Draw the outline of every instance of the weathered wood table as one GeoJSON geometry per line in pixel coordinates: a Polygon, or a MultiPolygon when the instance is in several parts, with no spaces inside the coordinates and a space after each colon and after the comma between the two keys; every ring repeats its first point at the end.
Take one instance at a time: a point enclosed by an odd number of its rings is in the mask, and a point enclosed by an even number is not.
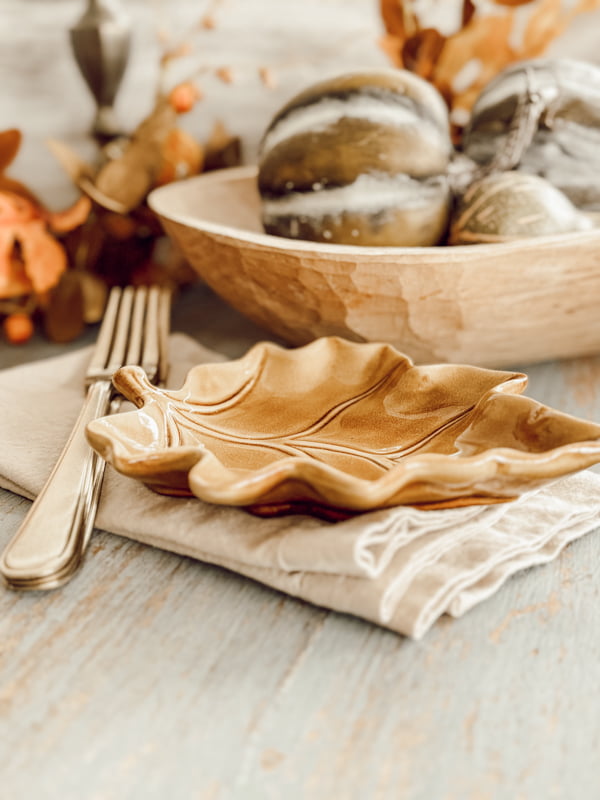
{"type": "MultiPolygon", "coordinates": [[[[516,576],[492,598],[458,621],[442,621],[418,644],[367,623],[303,604],[231,573],[96,531],[84,570],[64,589],[46,594],[19,594],[0,588],[0,766],[4,796],[107,800],[111,798],[424,798],[593,798],[599,791],[600,600],[599,589],[600,530],[569,547],[556,562],[516,576]]],[[[600,420],[600,357],[528,367],[532,396],[567,411],[600,420]]],[[[235,356],[262,335],[201,286],[181,296],[174,309],[174,328],[188,331],[209,345],[235,356]]],[[[27,511],[28,502],[0,490],[0,546],[7,542],[27,511]]],[[[38,340],[18,351],[20,359],[42,357],[53,348],[38,340]]],[[[16,358],[17,350],[0,345],[0,364],[16,358]]]]}
{"type": "MultiPolygon", "coordinates": [[[[553,564],[519,574],[489,600],[458,621],[443,620],[418,644],[362,621],[309,606],[226,571],[96,531],[84,569],[68,586],[51,593],[18,594],[0,587],[0,797],[12,800],[34,797],[67,800],[208,800],[277,798],[455,800],[600,798],[600,589],[600,530],[571,546],[553,564]]],[[[229,309],[201,285],[178,298],[172,326],[229,355],[238,355],[264,334],[229,309]]],[[[531,395],[562,410],[600,421],[600,356],[528,367],[531,395]]],[[[25,27],[3,27],[0,64],[14,100],[37,80],[40,102],[47,103],[48,79],[41,63],[17,72],[24,43],[42,39],[42,27],[25,37],[25,27]]],[[[35,145],[45,134],[82,121],[71,98],[67,122],[57,114],[43,131],[42,117],[30,112],[33,139],[18,165],[21,173],[44,180],[45,197],[67,196],[59,170],[38,170],[35,145]]],[[[73,17],[75,2],[28,2],[31,25],[42,15],[49,36],[73,17]]],[[[0,490],[0,546],[7,542],[26,514],[28,502],[0,490]]],[[[19,349],[0,344],[1,367],[65,350],[38,339],[19,349]]],[[[23,2],[4,0],[9,22],[27,21],[23,2]]],[[[1,125],[8,128],[10,102],[1,103],[1,125]]],[[[322,4],[341,18],[345,2],[322,4]]],[[[92,329],[73,348],[93,341],[92,329]]],[[[360,2],[349,3],[355,20],[360,2]]]]}

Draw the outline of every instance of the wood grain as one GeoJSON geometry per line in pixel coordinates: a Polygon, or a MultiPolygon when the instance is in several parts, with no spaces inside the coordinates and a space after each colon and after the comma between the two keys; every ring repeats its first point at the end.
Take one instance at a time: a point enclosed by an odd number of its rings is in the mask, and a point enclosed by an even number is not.
{"type": "MultiPolygon", "coordinates": [[[[10,797],[78,798],[282,798],[502,798],[593,797],[597,782],[596,755],[600,733],[596,710],[600,677],[597,563],[600,553],[600,538],[593,534],[569,548],[558,561],[515,577],[493,598],[458,621],[442,621],[417,645],[363,622],[309,606],[227,572],[97,532],[84,571],[62,591],[31,596],[0,591],[0,756],[3,784],[10,797]]],[[[530,395],[569,412],[600,420],[600,359],[596,357],[529,367],[530,395]]],[[[175,307],[176,327],[190,327],[202,338],[216,335],[197,322],[197,315],[238,331],[226,343],[232,355],[261,334],[201,287],[183,296],[175,307]]],[[[0,545],[15,531],[29,504],[2,491],[0,545]]],[[[43,345],[25,349],[25,358],[44,355],[43,345]]]]}
{"type": "Polygon", "coordinates": [[[260,234],[260,204],[254,167],[243,167],[224,173],[210,173],[160,188],[150,198],[151,207],[162,217],[164,226],[201,277],[226,301],[261,326],[294,344],[305,344],[320,336],[340,335],[355,341],[388,342],[418,363],[457,362],[503,369],[518,359],[530,362],[599,352],[600,330],[597,325],[597,298],[600,293],[600,229],[485,245],[454,247],[331,247],[321,244],[260,234]]]}
{"type": "MultiPolygon", "coordinates": [[[[600,608],[597,568],[600,558],[600,537],[595,533],[571,546],[555,563],[516,576],[496,596],[460,620],[442,622],[418,645],[362,621],[316,609],[222,570],[97,532],[84,571],[64,589],[49,594],[19,595],[0,588],[0,770],[3,799],[65,800],[278,800],[282,798],[320,800],[547,800],[551,798],[592,798],[598,795],[600,608]]],[[[40,183],[46,198],[60,205],[71,189],[40,145],[45,136],[85,131],[92,111],[64,50],[63,28],[80,10],[75,0],[3,0],[0,57],[3,80],[0,121],[5,126],[18,122],[30,136],[18,164],[19,174],[40,183]]],[[[331,51],[332,20],[355,37],[359,21],[374,25],[371,0],[306,0],[293,2],[230,0],[227,33],[209,40],[212,56],[243,41],[265,48],[307,56],[290,80],[308,83],[322,66],[305,63],[331,51]],[[252,35],[264,23],[266,35],[252,35]]],[[[529,367],[531,396],[556,407],[600,422],[600,358],[590,357],[529,367]]],[[[264,333],[230,310],[202,286],[175,302],[175,327],[230,355],[239,355],[264,333]]],[[[223,116],[233,125],[243,118],[253,130],[260,128],[261,102],[279,105],[282,96],[259,96],[245,85],[235,97],[246,94],[239,107],[228,108],[224,94],[206,112],[223,103],[223,116]]],[[[26,513],[28,502],[0,491],[0,546],[8,540],[26,513]]],[[[119,107],[133,119],[146,102],[141,88],[150,68],[139,60],[119,107]]],[[[19,349],[0,343],[0,366],[48,356],[57,349],[39,339],[19,349]]],[[[179,0],[168,5],[177,20],[192,6],[179,0]]],[[[144,2],[131,0],[130,9],[143,16],[144,2]]],[[[94,337],[91,329],[74,347],[94,337]]],[[[572,42],[581,54],[580,34],[572,42]]]]}

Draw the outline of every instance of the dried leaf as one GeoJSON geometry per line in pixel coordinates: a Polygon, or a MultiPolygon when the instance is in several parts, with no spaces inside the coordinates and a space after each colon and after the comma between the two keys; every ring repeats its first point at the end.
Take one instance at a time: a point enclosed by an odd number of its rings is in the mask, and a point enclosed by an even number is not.
{"type": "Polygon", "coordinates": [[[406,40],[411,33],[407,30],[406,3],[401,0],[380,0],[380,11],[386,30],[402,42],[406,40]]]}
{"type": "Polygon", "coordinates": [[[156,285],[168,287],[175,290],[176,285],[173,279],[165,270],[163,265],[158,263],[153,259],[149,259],[145,262],[139,264],[133,272],[131,278],[132,285],[156,285]]]}
{"type": "Polygon", "coordinates": [[[402,49],[402,59],[406,68],[427,79],[431,78],[447,39],[432,27],[421,31],[407,39],[402,49]]]}
{"type": "Polygon", "coordinates": [[[169,133],[175,126],[177,114],[167,100],[160,100],[151,114],[146,117],[133,133],[131,141],[124,151],[121,157],[110,161],[101,169],[93,183],[93,189],[85,182],[80,182],[81,186],[102,206],[118,213],[127,213],[141,204],[150,190],[155,184],[162,162],[162,147],[169,133]]]}
{"type": "Polygon", "coordinates": [[[208,140],[206,144],[206,150],[211,151],[220,150],[227,146],[231,139],[232,135],[221,120],[216,120],[213,126],[208,140]]]}
{"type": "Polygon", "coordinates": [[[90,215],[83,225],[64,236],[62,242],[66,250],[69,263],[75,270],[82,270],[95,271],[99,256],[103,246],[106,235],[100,223],[100,216],[106,212],[97,207],[93,207],[90,215]]]}
{"type": "Polygon", "coordinates": [[[41,206],[39,199],[22,183],[0,173],[0,192],[8,192],[17,195],[26,199],[37,207],[41,206]]]}
{"type": "Polygon", "coordinates": [[[432,80],[441,91],[451,97],[453,106],[461,108],[471,108],[468,104],[490,80],[508,64],[515,59],[516,55],[510,44],[510,36],[512,29],[512,20],[509,15],[474,17],[467,27],[447,39],[433,72],[432,80]],[[456,94],[453,89],[454,80],[464,67],[466,63],[475,58],[481,63],[481,69],[476,83],[456,94]]]}
{"type": "Polygon", "coordinates": [[[71,341],[82,333],[84,326],[84,303],[81,276],[79,271],[69,270],[63,275],[59,284],[49,293],[45,309],[43,325],[46,336],[52,341],[59,343],[65,343],[71,341]]]}
{"type": "Polygon", "coordinates": [[[177,124],[177,113],[170,104],[167,99],[162,98],[157,103],[152,111],[137,127],[134,131],[131,138],[133,142],[141,140],[161,143],[171,128],[177,124]]]}
{"type": "Polygon", "coordinates": [[[534,57],[542,54],[550,42],[565,30],[570,21],[570,17],[562,12],[562,0],[546,0],[535,7],[525,29],[521,51],[527,57],[534,57]]]}
{"type": "Polygon", "coordinates": [[[133,141],[123,157],[110,162],[101,169],[95,181],[95,185],[100,195],[109,198],[117,203],[122,213],[127,213],[142,203],[150,190],[154,186],[161,162],[161,149],[159,145],[151,141],[133,141]]]}
{"type": "Polygon", "coordinates": [[[105,309],[108,293],[108,288],[105,282],[97,276],[87,271],[79,271],[75,273],[79,276],[83,300],[83,319],[86,324],[95,324],[101,320],[105,309]]]}
{"type": "Polygon", "coordinates": [[[16,156],[20,147],[22,137],[20,131],[16,129],[10,129],[0,132],[0,172],[3,172],[9,166],[16,156]]]}
{"type": "Polygon", "coordinates": [[[31,282],[32,289],[37,293],[43,293],[55,286],[67,267],[66,253],[61,244],[48,233],[45,224],[42,220],[37,220],[13,227],[14,235],[19,244],[26,273],[31,282]]]}
{"type": "Polygon", "coordinates": [[[55,139],[49,139],[46,143],[47,147],[61,165],[67,174],[77,186],[82,177],[89,177],[93,175],[93,170],[91,166],[81,159],[77,153],[65,144],[55,139]]]}
{"type": "Polygon", "coordinates": [[[465,27],[469,23],[473,16],[476,10],[476,7],[473,0],[463,0],[462,16],[461,23],[461,27],[465,27]]]}
{"type": "Polygon", "coordinates": [[[31,282],[25,272],[23,263],[15,257],[15,238],[12,230],[7,228],[0,228],[0,299],[7,299],[21,296],[30,293],[32,288],[31,282]]]}
{"type": "Polygon", "coordinates": [[[204,169],[208,171],[227,167],[236,166],[241,162],[241,143],[239,137],[233,136],[227,129],[221,121],[217,120],[214,125],[210,136],[205,147],[204,169]]]}
{"type": "Polygon", "coordinates": [[[11,129],[0,132],[0,191],[9,192],[25,198],[35,205],[39,205],[39,200],[24,184],[9,177],[4,174],[4,170],[10,165],[16,156],[20,147],[22,137],[20,131],[16,129],[11,129]]]}
{"type": "Polygon", "coordinates": [[[588,11],[592,11],[599,8],[600,4],[599,0],[581,0],[578,4],[572,8],[570,13],[572,17],[578,14],[583,13],[588,11]]]}
{"type": "Polygon", "coordinates": [[[137,222],[130,216],[109,212],[105,212],[102,217],[102,226],[108,235],[119,241],[126,241],[136,235],[137,228],[137,222]]]}
{"type": "Polygon", "coordinates": [[[405,40],[400,37],[389,34],[386,34],[378,40],[379,47],[383,51],[394,66],[403,67],[402,50],[405,40]]]}
{"type": "Polygon", "coordinates": [[[65,210],[57,212],[47,212],[46,217],[50,228],[56,233],[66,233],[78,227],[84,223],[90,214],[92,206],[89,197],[82,195],[71,207],[65,210]]]}
{"type": "Polygon", "coordinates": [[[168,247],[164,257],[160,262],[161,269],[168,277],[170,282],[174,287],[188,285],[198,282],[198,276],[187,260],[178,249],[172,247],[168,247]]]}
{"type": "Polygon", "coordinates": [[[21,196],[8,192],[0,192],[0,283],[2,287],[0,294],[4,298],[31,292],[43,292],[55,285],[67,266],[65,250],[48,231],[43,216],[43,209],[21,196]]]}
{"type": "Polygon", "coordinates": [[[85,228],[68,235],[67,242],[71,261],[78,271],[92,271],[109,285],[129,282],[138,265],[149,258],[161,234],[160,225],[155,216],[146,206],[142,205],[127,215],[123,215],[109,212],[100,207],[96,207],[85,228]]]}
{"type": "Polygon", "coordinates": [[[380,0],[380,9],[387,33],[379,44],[394,64],[410,69],[427,78],[438,88],[447,101],[455,117],[462,119],[485,84],[512,62],[541,55],[552,40],[562,33],[577,14],[600,7],[600,0],[582,0],[566,4],[561,0],[495,0],[499,12],[475,13],[480,9],[475,0],[463,0],[461,29],[444,40],[421,28],[410,0],[380,0]],[[462,80],[465,68],[473,61],[480,62],[479,73],[474,83],[462,80]],[[524,19],[516,16],[519,6],[532,5],[531,13],[524,19]],[[521,44],[514,44],[516,24],[524,25],[521,44]]]}
{"type": "Polygon", "coordinates": [[[126,206],[119,201],[114,199],[100,191],[91,180],[87,178],[82,178],[79,183],[79,188],[83,191],[96,203],[103,208],[118,214],[126,214],[128,210],[126,206]]]}

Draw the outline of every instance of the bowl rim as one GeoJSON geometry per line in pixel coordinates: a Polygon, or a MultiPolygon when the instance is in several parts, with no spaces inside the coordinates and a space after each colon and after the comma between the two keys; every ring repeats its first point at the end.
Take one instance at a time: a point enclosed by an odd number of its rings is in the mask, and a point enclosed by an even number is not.
{"type": "Polygon", "coordinates": [[[574,245],[597,240],[600,244],[600,227],[589,230],[520,239],[515,241],[466,245],[414,247],[380,246],[365,246],[333,244],[281,237],[221,223],[214,222],[188,214],[173,213],[168,209],[170,196],[187,189],[194,184],[215,184],[256,177],[259,167],[255,164],[211,171],[170,183],[152,190],[147,198],[148,206],[162,219],[225,238],[274,250],[285,251],[291,250],[355,256],[376,257],[400,257],[424,255],[446,261],[449,255],[469,258],[493,253],[497,256],[504,253],[508,254],[529,249],[537,251],[541,247],[551,248],[556,245],[570,243],[574,245]]]}

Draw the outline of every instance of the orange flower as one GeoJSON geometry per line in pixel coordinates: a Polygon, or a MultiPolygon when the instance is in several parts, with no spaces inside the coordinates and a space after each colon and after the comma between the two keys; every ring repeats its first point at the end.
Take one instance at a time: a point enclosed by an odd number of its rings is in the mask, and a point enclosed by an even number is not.
{"type": "Polygon", "coordinates": [[[24,185],[6,176],[4,172],[17,155],[21,141],[21,134],[16,128],[0,132],[0,300],[33,293],[42,294],[55,286],[67,265],[65,250],[50,233],[49,228],[56,233],[66,232],[80,225],[87,217],[92,206],[88,198],[82,197],[70,208],[61,212],[48,212],[24,185]]]}
{"type": "Polygon", "coordinates": [[[5,171],[15,158],[19,150],[22,138],[21,132],[17,129],[9,129],[4,131],[0,131],[0,191],[9,191],[27,198],[37,204],[37,199],[34,194],[21,183],[5,175],[5,171]]]}
{"type": "Polygon", "coordinates": [[[41,207],[27,198],[10,191],[0,191],[0,298],[5,299],[35,292],[41,294],[56,285],[67,266],[66,254],[61,244],[53,237],[48,228],[55,215],[58,222],[62,222],[62,230],[65,230],[65,219],[69,219],[69,227],[76,227],[72,223],[81,224],[83,215],[89,213],[89,201],[85,198],[77,202],[71,210],[54,215],[45,213],[41,207]]]}
{"type": "Polygon", "coordinates": [[[0,192],[0,298],[8,298],[32,292],[41,293],[46,291],[56,284],[67,265],[65,252],[61,246],[48,232],[45,222],[32,202],[12,192],[0,192]]]}

